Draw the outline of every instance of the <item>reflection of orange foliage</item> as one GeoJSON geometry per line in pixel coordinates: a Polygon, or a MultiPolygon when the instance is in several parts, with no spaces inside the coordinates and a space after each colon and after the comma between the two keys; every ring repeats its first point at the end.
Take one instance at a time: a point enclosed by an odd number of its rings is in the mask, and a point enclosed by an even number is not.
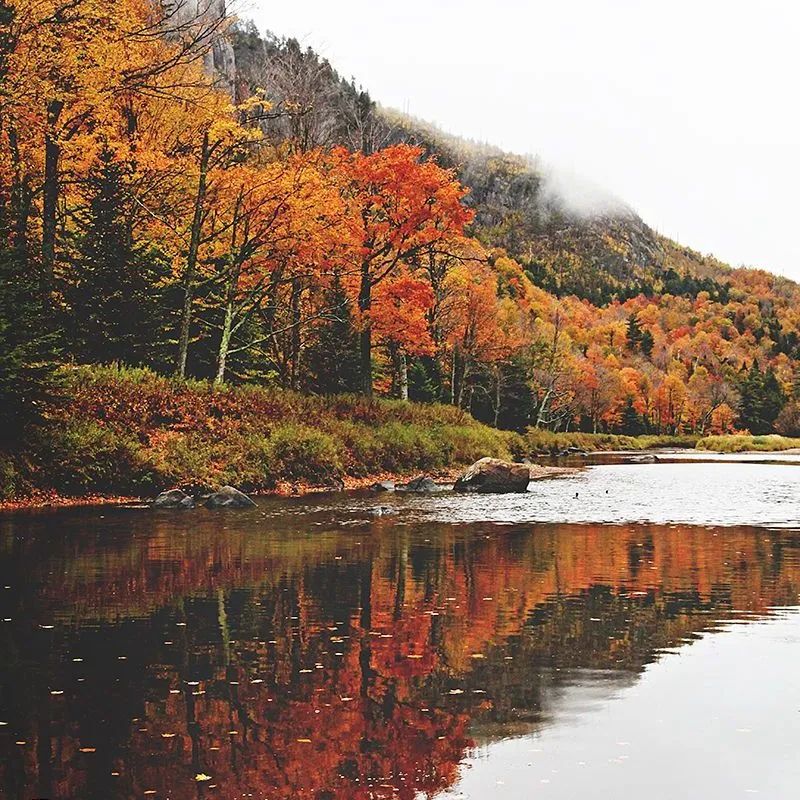
{"type": "Polygon", "coordinates": [[[118,773],[108,797],[137,796],[150,789],[179,800],[197,796],[196,774],[208,774],[220,797],[250,793],[277,798],[359,798],[432,794],[452,784],[466,748],[470,718],[493,710],[503,698],[474,694],[502,672],[510,642],[520,641],[524,657],[513,662],[528,686],[542,658],[581,667],[639,669],[655,648],[676,644],[730,611],[763,612],[770,606],[795,603],[800,585],[800,559],[783,551],[781,533],[736,529],[718,531],[686,527],[534,526],[460,533],[454,528],[424,529],[435,544],[423,549],[409,532],[356,543],[341,537],[302,537],[288,543],[230,535],[222,527],[197,530],[195,537],[177,537],[167,524],[129,552],[59,551],[57,542],[24,554],[32,566],[25,605],[34,618],[72,620],[136,617],[194,595],[199,605],[184,604],[187,626],[168,649],[159,646],[163,614],[153,614],[152,633],[131,644],[144,648],[140,665],[125,675],[140,711],[118,710],[69,679],[58,659],[25,712],[18,735],[29,744],[9,751],[1,741],[0,781],[15,768],[33,785],[38,781],[41,728],[32,725],[44,713],[52,716],[53,797],[85,797],[97,788],[93,762],[118,773]],[[86,740],[96,714],[115,716],[124,736],[118,743],[86,740]],[[618,613],[626,622],[591,621],[587,603],[592,592],[610,621],[618,613]],[[64,697],[49,696],[52,685],[64,686],[64,697]]]}

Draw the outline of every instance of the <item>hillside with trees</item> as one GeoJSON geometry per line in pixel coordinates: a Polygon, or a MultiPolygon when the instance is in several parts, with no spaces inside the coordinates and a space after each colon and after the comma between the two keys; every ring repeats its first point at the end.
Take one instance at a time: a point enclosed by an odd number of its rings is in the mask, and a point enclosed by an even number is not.
{"type": "Polygon", "coordinates": [[[326,396],[347,393],[451,405],[496,428],[641,434],[797,433],[800,286],[758,269],[733,269],[662,238],[621,202],[600,196],[586,209],[570,201],[536,161],[459,139],[385,109],[314,52],[225,18],[223,2],[200,14],[190,2],[162,4],[146,0],[5,0],[0,5],[0,418],[5,453],[17,454],[42,426],[62,424],[77,365],[116,364],[213,384],[250,384],[326,396]]]}

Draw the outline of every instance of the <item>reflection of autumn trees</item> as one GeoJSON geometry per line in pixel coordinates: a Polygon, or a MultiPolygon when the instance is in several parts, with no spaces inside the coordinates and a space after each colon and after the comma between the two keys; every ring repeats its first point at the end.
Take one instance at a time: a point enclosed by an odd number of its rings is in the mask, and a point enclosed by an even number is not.
{"type": "Polygon", "coordinates": [[[240,797],[356,798],[429,795],[452,783],[469,741],[468,726],[507,732],[517,723],[533,724],[552,713],[546,691],[577,667],[636,673],[662,649],[684,642],[723,619],[795,602],[800,588],[799,545],[788,535],[764,530],[587,526],[383,528],[344,535],[283,532],[280,537],[229,532],[221,521],[182,537],[170,520],[127,538],[99,539],[97,533],[0,538],[0,578],[28,574],[27,582],[2,599],[4,615],[15,621],[2,629],[0,719],[12,723],[0,730],[0,783],[8,797],[129,797],[155,790],[160,797],[240,797]]]}

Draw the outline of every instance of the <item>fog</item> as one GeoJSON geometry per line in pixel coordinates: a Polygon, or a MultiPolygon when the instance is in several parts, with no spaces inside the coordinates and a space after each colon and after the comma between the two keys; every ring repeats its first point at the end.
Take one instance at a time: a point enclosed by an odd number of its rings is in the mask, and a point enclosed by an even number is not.
{"type": "Polygon", "coordinates": [[[796,42],[800,29],[800,8],[790,1],[767,0],[759,4],[727,0],[677,0],[667,5],[628,0],[563,0],[559,3],[512,0],[406,0],[401,4],[358,0],[310,0],[295,4],[242,0],[239,12],[278,34],[294,36],[326,55],[345,77],[354,76],[381,102],[435,123],[447,131],[521,153],[533,153],[554,169],[556,190],[564,192],[562,176],[580,176],[579,185],[597,187],[601,195],[620,198],[660,232],[736,265],[746,262],[800,279],[800,238],[795,234],[796,190],[800,182],[800,161],[795,152],[800,126],[795,84],[800,58],[796,42]]]}

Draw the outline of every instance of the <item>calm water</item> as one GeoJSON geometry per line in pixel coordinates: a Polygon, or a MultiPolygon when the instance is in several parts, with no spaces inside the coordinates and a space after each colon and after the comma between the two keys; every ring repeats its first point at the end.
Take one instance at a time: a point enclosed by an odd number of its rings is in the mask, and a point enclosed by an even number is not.
{"type": "Polygon", "coordinates": [[[321,800],[360,798],[690,798],[722,800],[756,794],[774,800],[798,797],[800,781],[800,461],[788,456],[779,463],[604,463],[566,479],[536,484],[526,496],[464,497],[327,496],[288,501],[264,500],[254,512],[152,512],[140,509],[90,509],[0,517],[0,794],[9,798],[311,798],[321,800]],[[372,516],[379,504],[391,513],[372,516]]]}

